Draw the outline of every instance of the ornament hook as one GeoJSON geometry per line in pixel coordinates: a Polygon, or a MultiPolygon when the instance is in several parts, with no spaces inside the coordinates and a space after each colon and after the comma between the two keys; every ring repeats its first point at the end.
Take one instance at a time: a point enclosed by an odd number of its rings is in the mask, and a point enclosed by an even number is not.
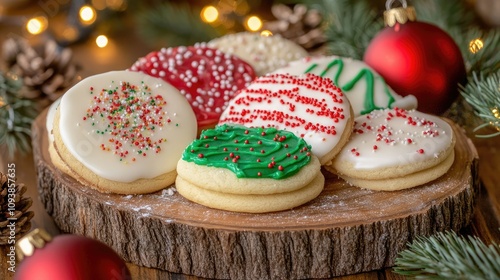
{"type": "MultiPolygon", "coordinates": [[[[393,4],[395,0],[387,0],[386,3],[386,10],[390,10],[392,5],[393,4]]],[[[407,1],[405,0],[399,0],[400,4],[401,3],[403,8],[407,8],[407,1]]]]}

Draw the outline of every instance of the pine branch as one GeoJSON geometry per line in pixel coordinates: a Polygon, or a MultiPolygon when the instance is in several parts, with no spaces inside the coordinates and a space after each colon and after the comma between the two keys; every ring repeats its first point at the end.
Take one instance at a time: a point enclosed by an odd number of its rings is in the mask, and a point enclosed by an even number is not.
{"type": "Polygon", "coordinates": [[[7,147],[8,155],[11,159],[16,151],[23,153],[29,152],[31,149],[31,125],[37,114],[37,111],[33,108],[35,107],[33,102],[29,100],[20,98],[18,92],[20,91],[23,84],[21,78],[15,78],[9,75],[5,75],[0,72],[0,146],[7,147]]]}
{"type": "Polygon", "coordinates": [[[409,248],[401,252],[395,262],[394,272],[399,274],[418,278],[433,279],[500,279],[500,246],[495,243],[488,246],[476,237],[470,237],[467,238],[459,236],[454,232],[448,232],[444,233],[439,233],[430,237],[419,237],[411,244],[409,244],[409,248]]]}
{"type": "Polygon", "coordinates": [[[185,45],[191,45],[198,42],[206,42],[220,35],[217,29],[201,21],[199,15],[199,11],[192,10],[187,3],[177,4],[176,5],[169,2],[162,2],[148,8],[144,8],[138,13],[137,17],[140,33],[145,41],[155,47],[161,47],[185,45]]]}
{"type": "Polygon", "coordinates": [[[497,49],[500,43],[500,31],[493,29],[488,32],[481,30],[476,23],[479,21],[473,9],[464,1],[434,0],[420,0],[411,2],[417,11],[417,20],[431,23],[439,27],[448,33],[454,40],[460,48],[469,73],[482,71],[486,74],[495,73],[500,67],[500,53],[497,49]],[[470,43],[476,39],[481,39],[483,43],[483,47],[475,53],[470,51],[470,43]]]}
{"type": "Polygon", "coordinates": [[[465,87],[461,86],[460,91],[468,103],[474,108],[476,114],[486,122],[478,127],[473,131],[477,131],[485,127],[490,126],[496,129],[499,132],[483,135],[475,135],[478,137],[486,138],[500,135],[500,69],[496,73],[486,77],[483,73],[477,74],[474,71],[471,78],[470,76],[468,83],[465,87]]]}
{"type": "Polygon", "coordinates": [[[467,65],[469,73],[476,72],[480,72],[487,76],[497,72],[500,70],[500,53],[498,50],[498,46],[500,46],[500,29],[493,29],[489,31],[483,31],[478,28],[472,28],[464,37],[468,44],[473,40],[480,39],[483,45],[484,46],[475,53],[469,51],[469,44],[467,46],[467,50],[464,54],[464,59],[467,65]]]}
{"type": "Polygon", "coordinates": [[[383,19],[373,10],[370,7],[366,1],[335,0],[335,1],[323,0],[322,4],[323,8],[323,15],[326,23],[325,34],[328,40],[327,44],[331,53],[336,55],[350,57],[361,60],[367,47],[372,39],[383,26],[383,19]]]}
{"type": "Polygon", "coordinates": [[[464,1],[434,0],[419,0],[410,2],[416,8],[418,22],[419,21],[429,22],[439,27],[450,34],[455,40],[463,38],[463,32],[472,26],[476,20],[477,20],[473,9],[464,1]]]}

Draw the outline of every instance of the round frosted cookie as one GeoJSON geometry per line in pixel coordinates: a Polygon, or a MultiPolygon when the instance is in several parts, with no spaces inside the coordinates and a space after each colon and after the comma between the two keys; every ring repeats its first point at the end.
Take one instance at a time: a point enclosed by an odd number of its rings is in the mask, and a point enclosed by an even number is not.
{"type": "Polygon", "coordinates": [[[308,55],[307,51],[297,44],[278,35],[270,36],[262,36],[258,33],[244,32],[229,35],[214,39],[208,43],[209,46],[219,49],[226,53],[234,54],[253,66],[258,76],[264,75],[284,66],[289,62],[299,59],[308,55]]]}
{"type": "Polygon", "coordinates": [[[199,139],[192,142],[185,150],[177,165],[178,175],[176,181],[176,187],[179,193],[188,199],[206,206],[214,208],[233,211],[257,213],[286,210],[303,204],[318,196],[324,186],[324,178],[321,172],[319,160],[310,151],[310,146],[302,139],[287,131],[278,130],[274,128],[249,128],[241,126],[220,125],[213,129],[203,131],[199,139]]]}
{"type": "Polygon", "coordinates": [[[397,190],[412,187],[433,180],[447,172],[454,160],[454,145],[455,141],[453,131],[450,125],[441,118],[412,110],[408,111],[398,108],[373,111],[369,114],[357,117],[351,138],[334,160],[332,165],[325,168],[330,171],[338,174],[348,182],[361,187],[379,190],[397,190]]]}
{"type": "Polygon", "coordinates": [[[55,115],[60,103],[61,97],[57,99],[49,106],[49,108],[47,113],[46,122],[46,127],[49,141],[51,144],[54,140],[53,131],[53,126],[55,115]]]}
{"type": "Polygon", "coordinates": [[[299,76],[284,74],[270,74],[258,78],[249,86],[232,99],[219,120],[219,124],[238,124],[253,127],[271,127],[292,132],[303,139],[312,146],[312,151],[320,160],[321,164],[325,164],[331,161],[348,139],[352,131],[354,119],[348,99],[329,79],[310,74],[299,76]]]}
{"type": "Polygon", "coordinates": [[[454,162],[454,150],[453,152],[440,163],[435,166],[400,177],[389,178],[385,179],[365,179],[349,177],[341,174],[342,178],[350,184],[362,188],[380,191],[395,191],[415,187],[432,181],[440,177],[447,172],[454,162]]]}
{"type": "Polygon", "coordinates": [[[67,166],[58,154],[55,148],[54,141],[53,129],[55,116],[58,110],[61,98],[61,97],[56,100],[50,105],[47,113],[46,122],[46,126],[49,143],[48,151],[52,162],[56,166],[62,171],[67,174],[70,174],[71,176],[75,176],[71,169],[67,166]]]}
{"type": "Polygon", "coordinates": [[[143,72],[155,77],[161,78],[175,87],[184,95],[194,110],[200,129],[214,126],[222,112],[226,107],[229,101],[237,91],[247,86],[255,77],[255,72],[251,66],[237,57],[206,46],[205,44],[198,44],[194,46],[183,46],[168,48],[163,48],[159,51],[152,52],[135,62],[129,70],[143,72]]]}
{"type": "Polygon", "coordinates": [[[125,194],[135,194],[152,192],[171,185],[175,180],[177,162],[180,158],[185,147],[196,137],[197,129],[195,116],[189,104],[177,89],[160,79],[141,73],[126,71],[114,71],[86,78],[66,92],[56,113],[53,127],[56,151],[63,161],[76,175],[76,179],[84,184],[104,192],[111,192],[125,194]]]}
{"type": "Polygon", "coordinates": [[[356,116],[368,113],[376,109],[391,108],[396,107],[409,110],[417,108],[417,100],[412,94],[404,97],[397,94],[385,83],[384,79],[365,63],[362,61],[335,56],[319,56],[317,57],[307,57],[291,62],[287,66],[274,71],[274,73],[286,73],[294,75],[298,75],[310,73],[329,78],[333,81],[335,85],[339,86],[348,98],[356,116]]]}
{"type": "Polygon", "coordinates": [[[295,191],[265,195],[242,195],[217,192],[206,189],[190,183],[181,177],[177,177],[176,184],[177,191],[186,198],[192,201],[205,206],[218,209],[237,212],[256,213],[261,213],[281,211],[290,209],[306,203],[317,197],[323,189],[325,180],[323,175],[319,174],[311,182],[304,187],[295,191]]]}

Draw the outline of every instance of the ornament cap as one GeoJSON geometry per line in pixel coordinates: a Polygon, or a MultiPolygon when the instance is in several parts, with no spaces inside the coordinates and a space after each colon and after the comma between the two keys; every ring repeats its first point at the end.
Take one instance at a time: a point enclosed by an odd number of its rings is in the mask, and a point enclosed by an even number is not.
{"type": "Polygon", "coordinates": [[[390,9],[384,12],[384,19],[385,25],[391,27],[395,25],[397,23],[404,24],[409,21],[416,21],[416,12],[414,8],[415,7],[410,6],[408,7],[399,7],[390,9]]]}
{"type": "Polygon", "coordinates": [[[32,256],[36,248],[40,249],[46,246],[44,245],[52,240],[52,236],[44,230],[37,228],[26,235],[17,242],[16,247],[16,252],[18,260],[20,261],[27,257],[32,256]]]}

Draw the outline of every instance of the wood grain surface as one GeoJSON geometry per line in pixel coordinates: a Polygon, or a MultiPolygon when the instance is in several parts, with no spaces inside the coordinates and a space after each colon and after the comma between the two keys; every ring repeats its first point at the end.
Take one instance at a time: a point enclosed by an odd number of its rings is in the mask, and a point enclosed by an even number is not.
{"type": "Polygon", "coordinates": [[[350,186],[343,181],[325,171],[327,182],[324,190],[317,199],[303,206],[287,211],[264,214],[248,214],[216,210],[190,202],[178,194],[166,191],[145,195],[129,196],[100,193],[82,185],[53,166],[48,155],[48,144],[44,112],[35,122],[33,128],[34,157],[38,172],[38,183],[41,200],[59,228],[65,232],[80,234],[103,241],[114,249],[126,260],[138,265],[208,278],[257,279],[268,279],[325,278],[375,270],[391,266],[399,252],[417,235],[429,235],[438,231],[451,230],[458,231],[467,225],[472,218],[475,194],[478,189],[477,166],[477,155],[475,149],[461,129],[452,124],[457,137],[455,162],[448,173],[436,180],[417,188],[394,192],[378,192],[350,186]]]}

